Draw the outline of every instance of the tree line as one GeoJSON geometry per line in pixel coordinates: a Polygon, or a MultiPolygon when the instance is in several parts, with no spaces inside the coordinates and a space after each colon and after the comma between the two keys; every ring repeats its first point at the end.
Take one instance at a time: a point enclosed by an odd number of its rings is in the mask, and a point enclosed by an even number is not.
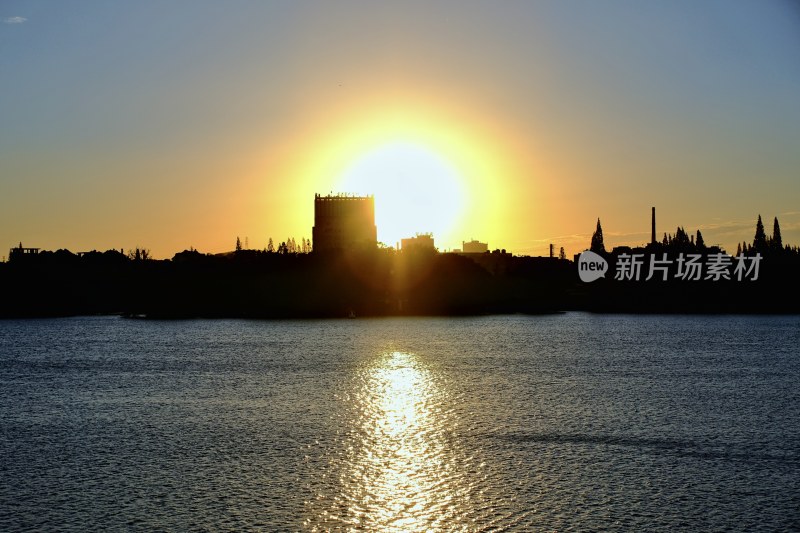
{"type": "MultiPolygon", "coordinates": [[[[752,244],[745,241],[737,244],[736,256],[744,255],[751,256],[756,254],[776,256],[785,255],[800,255],[800,247],[783,244],[778,217],[774,218],[772,236],[767,237],[760,213],[757,220],[754,238],[752,244]]],[[[661,242],[647,244],[646,248],[677,252],[726,252],[717,246],[708,247],[699,228],[695,234],[690,234],[680,225],[674,234],[664,233],[661,242]]],[[[601,222],[598,217],[596,228],[592,235],[589,250],[599,254],[604,254],[608,253],[605,247],[601,222]]]]}
{"type": "MultiPolygon", "coordinates": [[[[284,241],[280,242],[276,247],[272,237],[270,237],[267,244],[262,251],[266,253],[293,254],[307,254],[312,252],[312,245],[310,239],[302,238],[298,244],[293,237],[288,238],[284,241]]],[[[237,236],[234,251],[241,252],[250,249],[247,243],[247,237],[245,240],[245,244],[243,247],[240,237],[237,236]]]]}

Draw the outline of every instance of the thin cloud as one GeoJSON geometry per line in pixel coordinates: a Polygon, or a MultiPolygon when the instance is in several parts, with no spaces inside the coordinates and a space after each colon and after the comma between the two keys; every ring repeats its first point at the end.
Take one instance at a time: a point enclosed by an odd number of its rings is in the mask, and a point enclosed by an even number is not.
{"type": "Polygon", "coordinates": [[[615,237],[627,237],[642,236],[646,236],[650,234],[650,232],[641,231],[635,232],[608,232],[604,230],[604,235],[615,237]]]}
{"type": "Polygon", "coordinates": [[[27,21],[28,19],[24,17],[18,16],[13,16],[15,17],[10,17],[2,19],[4,24],[21,24],[27,21]]]}
{"type": "Polygon", "coordinates": [[[574,241],[584,239],[589,239],[592,233],[582,233],[580,234],[576,234],[562,235],[543,238],[535,239],[528,239],[524,241],[518,241],[521,243],[528,244],[532,243],[539,244],[547,244],[552,242],[569,241],[574,241]]]}
{"type": "Polygon", "coordinates": [[[783,223],[779,222],[782,232],[789,230],[796,230],[800,229],[800,222],[795,222],[783,223]]]}
{"type": "Polygon", "coordinates": [[[744,230],[752,227],[754,229],[756,224],[756,220],[748,221],[743,220],[739,221],[732,220],[723,222],[716,223],[702,224],[697,227],[702,231],[726,231],[724,230],[733,231],[744,230]]]}

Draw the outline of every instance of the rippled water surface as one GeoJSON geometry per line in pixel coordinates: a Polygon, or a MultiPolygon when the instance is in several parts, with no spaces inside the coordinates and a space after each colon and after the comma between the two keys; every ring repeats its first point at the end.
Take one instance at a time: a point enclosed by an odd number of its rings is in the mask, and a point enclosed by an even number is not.
{"type": "Polygon", "coordinates": [[[355,530],[416,531],[455,530],[779,531],[800,530],[800,317],[603,316],[576,313],[539,317],[357,319],[332,321],[141,321],[102,317],[0,322],[0,530],[355,530]]]}

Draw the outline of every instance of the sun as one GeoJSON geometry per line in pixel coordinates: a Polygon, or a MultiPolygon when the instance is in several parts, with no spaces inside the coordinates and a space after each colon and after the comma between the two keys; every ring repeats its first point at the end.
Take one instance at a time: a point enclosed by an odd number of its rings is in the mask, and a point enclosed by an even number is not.
{"type": "Polygon", "coordinates": [[[465,196],[463,180],[455,166],[423,145],[412,142],[396,141],[377,146],[351,163],[343,172],[337,184],[339,192],[375,195],[375,216],[378,234],[378,240],[389,246],[395,246],[402,238],[411,237],[418,233],[432,233],[437,244],[451,241],[457,224],[465,209],[465,196]]]}

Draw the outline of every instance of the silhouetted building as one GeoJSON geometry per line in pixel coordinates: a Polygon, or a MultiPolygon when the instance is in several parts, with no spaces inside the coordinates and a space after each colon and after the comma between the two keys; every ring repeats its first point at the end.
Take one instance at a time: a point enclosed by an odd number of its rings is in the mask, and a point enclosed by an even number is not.
{"type": "Polygon", "coordinates": [[[435,250],[433,235],[430,233],[426,233],[422,234],[417,234],[416,236],[409,238],[401,239],[401,249],[404,250],[414,249],[421,250],[435,250]]]}
{"type": "Polygon", "coordinates": [[[9,261],[18,261],[23,259],[29,257],[39,254],[39,248],[24,248],[21,242],[18,247],[11,248],[9,252],[9,261]]]}
{"type": "Polygon", "coordinates": [[[467,253],[466,256],[487,271],[494,275],[507,273],[514,259],[512,254],[504,250],[495,250],[490,253],[467,253]]]}
{"type": "Polygon", "coordinates": [[[462,242],[462,253],[484,253],[488,251],[488,243],[482,243],[476,240],[472,240],[469,242],[462,242]]]}
{"type": "Polygon", "coordinates": [[[377,244],[377,230],[374,217],[374,196],[358,196],[342,194],[324,196],[317,194],[315,198],[315,205],[314,226],[312,230],[313,248],[314,252],[323,252],[361,248],[375,248],[377,244]]]}

